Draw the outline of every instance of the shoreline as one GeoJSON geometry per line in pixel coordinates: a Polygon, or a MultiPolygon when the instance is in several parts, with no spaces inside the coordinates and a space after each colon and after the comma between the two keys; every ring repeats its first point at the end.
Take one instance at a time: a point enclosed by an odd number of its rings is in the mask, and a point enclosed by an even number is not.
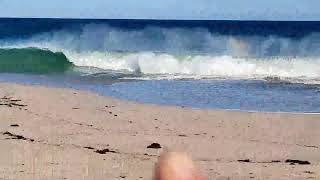
{"type": "MultiPolygon", "coordinates": [[[[231,112],[248,113],[252,113],[273,114],[282,114],[303,115],[320,115],[320,112],[300,112],[274,111],[260,111],[250,110],[232,109],[212,108],[201,108],[189,106],[172,105],[168,104],[164,104],[148,103],[140,102],[128,99],[118,98],[91,90],[83,88],[84,89],[78,88],[79,89],[72,87],[67,87],[56,85],[33,84],[31,83],[25,82],[18,82],[0,81],[0,84],[13,84],[25,86],[31,86],[47,88],[70,89],[78,91],[80,91],[110,98],[125,102],[133,103],[143,105],[153,105],[163,107],[180,107],[189,109],[202,110],[220,111],[231,112]]],[[[117,83],[115,82],[110,82],[110,85],[114,83],[117,83]]]]}
{"type": "Polygon", "coordinates": [[[245,112],[233,110],[205,109],[163,105],[147,104],[124,100],[101,95],[85,90],[79,90],[63,87],[59,88],[25,84],[0,82],[0,152],[2,156],[0,160],[0,178],[9,179],[125,179],[152,179],[153,166],[161,152],[165,150],[178,150],[185,151],[192,155],[201,172],[209,179],[292,179],[311,178],[315,179],[320,177],[320,131],[320,114],[275,112],[245,112]],[[153,143],[160,143],[161,149],[151,149],[146,147],[153,143]],[[300,160],[295,163],[289,160],[300,160]],[[304,165],[300,162],[310,162],[304,165]]]}

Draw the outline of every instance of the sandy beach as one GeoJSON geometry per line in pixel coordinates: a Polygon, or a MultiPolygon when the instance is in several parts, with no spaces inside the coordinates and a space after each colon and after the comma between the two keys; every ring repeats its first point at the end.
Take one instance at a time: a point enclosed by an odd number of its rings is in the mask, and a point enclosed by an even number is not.
{"type": "Polygon", "coordinates": [[[0,83],[0,179],[21,179],[25,180],[68,179],[80,180],[85,179],[126,179],[131,180],[152,179],[153,166],[161,152],[169,150],[186,151],[192,156],[196,164],[203,174],[209,179],[320,179],[320,114],[267,113],[243,112],[220,110],[196,109],[181,107],[141,104],[102,96],[89,92],[70,89],[23,85],[8,83],[0,83]],[[158,143],[162,148],[147,148],[153,143],[158,143]]]}

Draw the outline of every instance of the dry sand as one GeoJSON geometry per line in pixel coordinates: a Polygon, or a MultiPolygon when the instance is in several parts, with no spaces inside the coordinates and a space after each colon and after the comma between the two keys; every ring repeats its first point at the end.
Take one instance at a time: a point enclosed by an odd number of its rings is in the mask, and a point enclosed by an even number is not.
{"type": "Polygon", "coordinates": [[[0,83],[0,179],[20,179],[27,180],[64,179],[80,180],[85,179],[123,179],[134,180],[151,179],[154,164],[162,151],[169,150],[176,150],[185,151],[192,155],[198,167],[208,179],[320,179],[320,115],[314,114],[264,113],[255,113],[219,110],[207,110],[168,106],[140,104],[102,96],[89,92],[70,89],[30,86],[7,83],[0,83]],[[158,149],[146,148],[153,143],[159,143],[162,148],[158,149]],[[295,163],[286,162],[286,160],[300,160],[295,163]]]}

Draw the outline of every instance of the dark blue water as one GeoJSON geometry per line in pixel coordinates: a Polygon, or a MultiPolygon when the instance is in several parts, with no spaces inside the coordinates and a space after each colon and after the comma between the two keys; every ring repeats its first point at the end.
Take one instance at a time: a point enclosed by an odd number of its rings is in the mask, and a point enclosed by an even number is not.
{"type": "MultiPolygon", "coordinates": [[[[292,56],[319,55],[319,43],[320,21],[229,21],[189,20],[128,20],[124,19],[120,20],[86,19],[47,19],[21,18],[17,19],[7,18],[0,18],[0,40],[5,39],[2,43],[7,41],[24,40],[40,34],[45,34],[47,35],[36,40],[52,40],[53,36],[63,36],[62,32],[72,34],[81,40],[83,44],[75,39],[70,39],[73,43],[77,43],[73,48],[77,50],[100,50],[123,51],[149,51],[172,52],[178,53],[191,52],[229,54],[233,52],[226,52],[226,48],[218,46],[226,46],[225,37],[231,37],[250,45],[250,55],[259,56],[270,56],[281,55],[292,56]],[[115,32],[114,36],[117,42],[109,42],[105,44],[105,38],[109,32],[115,32]],[[121,34],[122,38],[117,36],[120,32],[129,32],[128,36],[121,34]],[[94,34],[82,34],[88,29],[94,34]],[[301,50],[301,48],[308,48],[307,52],[301,50]],[[310,41],[303,44],[298,41],[310,41]],[[93,42],[88,41],[86,38],[93,39],[93,42]],[[172,42],[179,39],[180,43],[172,42]],[[177,37],[178,35],[178,39],[169,39],[177,37]],[[308,39],[311,36],[316,38],[308,39]]],[[[58,39],[61,43],[65,43],[62,39],[58,39]]],[[[237,53],[232,54],[237,56],[237,53]]],[[[69,36],[64,38],[71,38],[69,36]]]]}
{"type": "Polygon", "coordinates": [[[260,21],[214,21],[160,20],[125,20],[73,19],[24,19],[0,18],[0,80],[4,81],[92,90],[99,93],[112,96],[141,102],[207,108],[236,109],[254,111],[318,112],[319,112],[320,57],[320,22],[260,21]]]}
{"type": "Polygon", "coordinates": [[[186,29],[203,28],[207,29],[212,33],[216,33],[226,35],[232,35],[265,36],[274,35],[295,38],[300,38],[315,32],[320,32],[320,21],[243,21],[221,20],[155,20],[141,19],[137,20],[123,19],[56,19],[44,18],[40,19],[34,18],[0,18],[0,38],[6,38],[11,37],[15,38],[20,37],[25,37],[40,33],[67,29],[76,31],[80,31],[82,26],[88,24],[97,24],[110,25],[110,26],[122,29],[143,29],[149,26],[167,28],[182,28],[186,29]]]}

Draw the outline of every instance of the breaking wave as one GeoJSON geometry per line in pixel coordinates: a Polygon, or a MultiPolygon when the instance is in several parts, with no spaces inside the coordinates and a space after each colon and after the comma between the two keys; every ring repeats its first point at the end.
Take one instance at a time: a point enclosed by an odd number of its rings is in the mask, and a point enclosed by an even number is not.
{"type": "Polygon", "coordinates": [[[89,52],[77,53],[65,51],[64,54],[57,52],[55,53],[48,50],[44,50],[32,48],[23,48],[21,49],[1,49],[0,54],[1,72],[34,72],[38,73],[53,72],[63,72],[69,69],[73,64],[77,66],[99,68],[101,73],[105,70],[122,71],[128,73],[148,75],[157,78],[242,78],[241,79],[278,77],[282,79],[290,79],[311,80],[316,81],[320,80],[320,59],[310,58],[274,58],[264,59],[244,58],[228,56],[192,55],[175,55],[164,53],[142,52],[131,53],[125,52],[89,52]]]}
{"type": "Polygon", "coordinates": [[[1,71],[17,72],[24,71],[42,72],[49,71],[65,71],[73,65],[97,68],[101,70],[113,70],[145,75],[151,75],[156,78],[162,77],[169,78],[179,77],[198,78],[255,78],[270,79],[270,77],[278,77],[282,79],[292,79],[316,83],[320,81],[320,34],[316,32],[311,32],[300,37],[291,37],[274,34],[261,35],[221,34],[202,27],[187,28],[177,27],[166,27],[146,26],[142,28],[128,28],[115,27],[105,24],[98,24],[90,23],[75,29],[69,28],[40,33],[24,38],[0,39],[1,54],[9,53],[10,57],[0,55],[1,61],[6,66],[1,66],[1,71]],[[14,70],[7,59],[15,59],[14,66],[20,65],[24,67],[14,70]],[[21,64],[16,59],[23,59],[21,64]]]}

